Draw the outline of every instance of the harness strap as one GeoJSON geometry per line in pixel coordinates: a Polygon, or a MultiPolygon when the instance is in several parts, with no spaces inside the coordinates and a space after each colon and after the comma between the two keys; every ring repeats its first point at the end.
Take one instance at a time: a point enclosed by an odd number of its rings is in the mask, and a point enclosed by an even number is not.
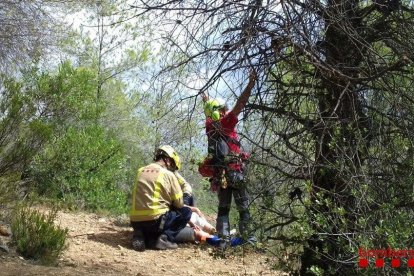
{"type": "Polygon", "coordinates": [[[159,232],[163,232],[165,223],[166,221],[166,214],[163,214],[160,219],[159,230],[159,232]]]}
{"type": "Polygon", "coordinates": [[[240,140],[239,142],[237,139],[224,135],[226,141],[229,142],[230,142],[238,146],[238,147],[242,147],[241,146],[240,140]]]}

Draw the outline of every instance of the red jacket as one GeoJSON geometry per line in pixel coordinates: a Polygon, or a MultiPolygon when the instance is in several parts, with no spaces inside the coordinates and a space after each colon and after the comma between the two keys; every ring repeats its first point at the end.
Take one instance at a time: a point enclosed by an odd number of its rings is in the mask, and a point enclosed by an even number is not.
{"type": "Polygon", "coordinates": [[[213,135],[215,131],[220,131],[224,135],[231,138],[228,143],[231,152],[237,154],[241,153],[240,145],[235,143],[231,140],[240,141],[236,131],[236,126],[238,122],[238,118],[230,111],[223,116],[219,121],[215,122],[209,117],[206,118],[206,133],[209,139],[213,135]]]}

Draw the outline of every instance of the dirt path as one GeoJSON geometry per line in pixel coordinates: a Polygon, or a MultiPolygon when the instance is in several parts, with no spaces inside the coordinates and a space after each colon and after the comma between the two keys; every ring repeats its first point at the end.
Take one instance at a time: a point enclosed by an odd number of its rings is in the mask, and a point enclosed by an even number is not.
{"type": "Polygon", "coordinates": [[[143,252],[137,252],[131,249],[130,242],[132,228],[128,227],[125,222],[92,214],[59,212],[58,217],[58,224],[69,229],[69,246],[61,258],[58,267],[48,267],[37,265],[30,261],[24,260],[20,257],[9,255],[0,255],[0,275],[149,275],[284,275],[276,271],[270,269],[271,260],[263,253],[254,252],[251,248],[243,251],[242,247],[231,248],[225,254],[225,258],[217,257],[219,251],[207,245],[181,244],[178,250],[166,251],[147,250],[143,252]]]}

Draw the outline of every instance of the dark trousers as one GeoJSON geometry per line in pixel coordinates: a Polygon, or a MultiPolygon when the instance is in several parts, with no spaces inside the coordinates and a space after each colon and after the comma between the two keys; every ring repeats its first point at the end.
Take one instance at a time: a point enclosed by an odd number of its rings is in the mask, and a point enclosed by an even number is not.
{"type": "Polygon", "coordinates": [[[235,203],[240,216],[239,227],[239,233],[242,235],[249,235],[249,233],[246,233],[247,228],[250,221],[249,204],[249,197],[246,187],[234,188],[229,185],[228,187],[224,189],[220,187],[218,191],[218,198],[219,202],[217,220],[216,228],[220,236],[229,236],[230,227],[229,216],[230,209],[231,205],[232,197],[234,197],[235,203]]]}
{"type": "Polygon", "coordinates": [[[175,236],[186,226],[190,219],[192,214],[191,209],[187,207],[183,207],[183,208],[175,210],[171,210],[167,212],[155,220],[147,221],[138,221],[140,222],[131,221],[131,225],[134,230],[133,237],[139,237],[143,235],[145,240],[145,244],[147,248],[154,248],[156,242],[158,238],[161,234],[165,234],[170,242],[175,242],[175,236]]]}
{"type": "Polygon", "coordinates": [[[183,200],[185,205],[194,207],[195,205],[195,200],[194,196],[187,193],[184,193],[183,196],[183,200]]]}
{"type": "Polygon", "coordinates": [[[164,224],[163,232],[167,237],[169,241],[174,242],[175,242],[175,238],[178,233],[186,226],[189,221],[191,217],[192,213],[191,209],[188,207],[183,207],[183,208],[176,210],[167,212],[164,216],[165,219],[164,224]]]}

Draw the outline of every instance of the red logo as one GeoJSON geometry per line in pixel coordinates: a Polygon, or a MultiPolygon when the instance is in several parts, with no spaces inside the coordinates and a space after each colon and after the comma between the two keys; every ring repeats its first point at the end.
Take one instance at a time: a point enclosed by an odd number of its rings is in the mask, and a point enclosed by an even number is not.
{"type": "Polygon", "coordinates": [[[414,259],[409,259],[407,263],[407,266],[410,268],[414,268],[414,259]]]}
{"type": "Polygon", "coordinates": [[[392,259],[391,263],[391,267],[396,268],[400,267],[401,264],[400,259],[392,259]]]}
{"type": "Polygon", "coordinates": [[[359,266],[360,268],[364,268],[368,267],[369,263],[367,259],[360,259],[359,262],[359,266]]]}
{"type": "Polygon", "coordinates": [[[359,262],[359,268],[367,268],[369,265],[369,259],[375,259],[375,267],[379,268],[383,268],[387,265],[389,265],[393,268],[398,268],[405,265],[409,268],[414,268],[414,249],[401,249],[395,250],[390,248],[386,249],[370,249],[358,248],[359,262]],[[401,264],[403,260],[404,264],[401,264]]]}
{"type": "Polygon", "coordinates": [[[384,267],[384,259],[377,259],[376,262],[376,267],[380,268],[384,267]]]}

